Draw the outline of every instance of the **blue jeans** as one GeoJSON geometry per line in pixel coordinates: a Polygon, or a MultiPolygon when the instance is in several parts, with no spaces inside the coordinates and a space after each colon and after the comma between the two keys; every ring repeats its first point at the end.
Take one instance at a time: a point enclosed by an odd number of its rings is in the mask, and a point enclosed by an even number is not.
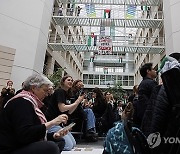
{"type": "Polygon", "coordinates": [[[90,128],[95,128],[95,117],[93,112],[92,109],[88,108],[85,108],[84,110],[87,116],[87,130],[92,129],[90,128]]]}
{"type": "MultiPolygon", "coordinates": [[[[74,138],[70,132],[68,132],[68,134],[64,136],[63,137],[65,141],[65,146],[63,150],[68,151],[72,150],[76,144],[76,142],[74,138]]],[[[61,126],[52,126],[48,131],[48,133],[56,132],[62,128],[61,126]]]]}

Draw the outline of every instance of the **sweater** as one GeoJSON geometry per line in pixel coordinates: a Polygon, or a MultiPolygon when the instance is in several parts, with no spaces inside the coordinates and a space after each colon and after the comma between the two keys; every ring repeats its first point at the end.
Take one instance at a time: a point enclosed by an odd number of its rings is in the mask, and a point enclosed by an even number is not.
{"type": "Polygon", "coordinates": [[[9,102],[0,115],[0,153],[3,154],[7,154],[15,150],[31,143],[39,141],[44,139],[46,132],[46,126],[40,122],[40,121],[33,108],[32,103],[27,100],[23,98],[17,98],[9,102]]]}

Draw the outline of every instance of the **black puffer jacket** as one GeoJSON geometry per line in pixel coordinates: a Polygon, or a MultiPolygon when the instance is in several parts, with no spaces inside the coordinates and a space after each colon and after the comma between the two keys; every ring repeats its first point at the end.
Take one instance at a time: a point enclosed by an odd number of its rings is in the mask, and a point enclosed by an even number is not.
{"type": "MultiPolygon", "coordinates": [[[[157,100],[154,111],[152,122],[152,132],[158,132],[162,135],[160,136],[165,138],[170,137],[176,137],[180,138],[180,97],[179,93],[180,85],[180,69],[178,68],[173,68],[163,73],[161,76],[164,86],[162,86],[158,95],[157,100]]],[[[168,154],[179,154],[180,152],[180,145],[178,144],[173,144],[170,142],[166,142],[168,143],[161,142],[161,144],[154,152],[155,154],[159,153],[168,154]]]]}
{"type": "Polygon", "coordinates": [[[145,77],[141,82],[138,88],[138,94],[137,109],[137,118],[139,119],[140,123],[141,124],[144,114],[144,113],[146,109],[148,100],[149,100],[153,89],[157,84],[157,82],[152,79],[151,79],[147,77],[145,77]]]}
{"type": "Polygon", "coordinates": [[[151,130],[152,117],[156,101],[156,99],[158,95],[160,89],[162,85],[157,85],[153,90],[149,101],[148,101],[146,110],[144,114],[143,120],[141,126],[141,128],[144,134],[147,136],[150,134],[151,130]]]}
{"type": "Polygon", "coordinates": [[[168,122],[169,120],[169,116],[171,111],[171,107],[168,101],[167,95],[165,90],[164,86],[162,86],[157,97],[157,98],[154,109],[152,120],[151,128],[151,132],[159,132],[160,134],[164,134],[167,128],[168,122]]]}

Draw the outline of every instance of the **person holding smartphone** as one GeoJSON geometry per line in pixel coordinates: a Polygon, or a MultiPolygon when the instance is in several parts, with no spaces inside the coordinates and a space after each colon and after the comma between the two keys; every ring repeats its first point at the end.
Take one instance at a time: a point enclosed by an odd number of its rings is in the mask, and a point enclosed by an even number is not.
{"type": "Polygon", "coordinates": [[[47,133],[47,130],[54,125],[58,125],[61,123],[66,123],[69,117],[65,114],[62,114],[55,117],[50,121],[47,122],[45,116],[40,109],[43,105],[42,100],[47,96],[49,87],[52,86],[52,82],[48,78],[43,75],[33,74],[26,79],[24,83],[24,90],[10,99],[5,105],[3,110],[0,114],[0,154],[59,154],[63,150],[65,143],[64,139],[61,137],[68,133],[68,129],[67,131],[51,133],[47,133]],[[47,141],[47,139],[50,139],[58,142],[47,141]]]}
{"type": "MultiPolygon", "coordinates": [[[[81,103],[84,98],[84,95],[79,96],[75,102],[71,104],[69,98],[69,93],[73,83],[73,80],[71,76],[67,75],[68,76],[65,76],[61,79],[60,86],[58,89],[56,89],[52,96],[49,106],[46,112],[46,117],[48,120],[52,120],[55,117],[61,114],[65,114],[70,115],[76,110],[77,106],[81,103]]],[[[69,151],[73,149],[76,144],[76,142],[74,138],[70,132],[68,132],[68,134],[63,137],[65,140],[65,146],[63,150],[69,151]]],[[[55,132],[57,132],[63,128],[63,126],[55,125],[47,131],[50,133],[55,132]]]]}

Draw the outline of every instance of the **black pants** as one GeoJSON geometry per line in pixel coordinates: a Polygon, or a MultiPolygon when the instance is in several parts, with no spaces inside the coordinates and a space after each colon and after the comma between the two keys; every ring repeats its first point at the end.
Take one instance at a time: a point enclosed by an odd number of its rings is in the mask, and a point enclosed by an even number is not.
{"type": "Polygon", "coordinates": [[[60,154],[60,151],[58,146],[60,146],[55,143],[56,142],[50,141],[38,141],[40,142],[36,142],[28,145],[13,152],[10,154],[60,154]]]}

